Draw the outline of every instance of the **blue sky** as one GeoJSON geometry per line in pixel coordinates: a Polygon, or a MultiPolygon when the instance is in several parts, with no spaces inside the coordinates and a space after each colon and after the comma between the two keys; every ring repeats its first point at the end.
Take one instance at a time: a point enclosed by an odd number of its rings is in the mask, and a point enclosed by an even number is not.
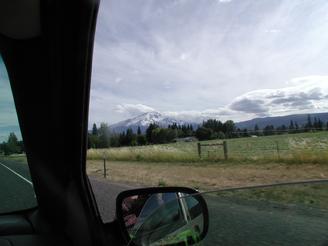
{"type": "Polygon", "coordinates": [[[0,54],[0,90],[1,94],[0,101],[0,111],[1,109],[0,118],[0,142],[7,140],[8,136],[10,132],[15,132],[18,137],[20,138],[20,133],[19,129],[17,116],[15,107],[10,86],[7,72],[4,64],[0,54]]]}
{"type": "Polygon", "coordinates": [[[104,122],[113,123],[146,112],[155,110],[169,116],[196,121],[208,118],[243,120],[255,117],[283,115],[298,113],[325,112],[328,108],[328,19],[328,2],[324,0],[170,0],[163,1],[151,0],[112,0],[101,2],[96,35],[90,111],[90,122],[104,122]]]}

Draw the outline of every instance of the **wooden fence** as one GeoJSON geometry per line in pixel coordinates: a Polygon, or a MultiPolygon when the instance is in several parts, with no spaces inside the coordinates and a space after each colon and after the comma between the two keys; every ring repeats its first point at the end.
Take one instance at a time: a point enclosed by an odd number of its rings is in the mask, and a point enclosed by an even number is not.
{"type": "Polygon", "coordinates": [[[202,147],[222,147],[223,149],[224,156],[225,160],[228,160],[228,148],[227,141],[223,141],[222,143],[208,144],[203,143],[199,143],[197,144],[198,148],[198,154],[201,159],[202,156],[202,147]]]}

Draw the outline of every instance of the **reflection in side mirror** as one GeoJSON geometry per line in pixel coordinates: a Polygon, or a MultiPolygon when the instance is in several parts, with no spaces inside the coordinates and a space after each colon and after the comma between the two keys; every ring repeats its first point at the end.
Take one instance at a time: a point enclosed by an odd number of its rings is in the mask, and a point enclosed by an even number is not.
{"type": "Polygon", "coordinates": [[[177,188],[162,187],[156,188],[141,189],[122,192],[117,199],[117,218],[124,236],[129,244],[138,246],[145,245],[192,245],[199,242],[205,237],[208,227],[208,212],[206,204],[202,196],[192,189],[186,188],[177,188]]]}

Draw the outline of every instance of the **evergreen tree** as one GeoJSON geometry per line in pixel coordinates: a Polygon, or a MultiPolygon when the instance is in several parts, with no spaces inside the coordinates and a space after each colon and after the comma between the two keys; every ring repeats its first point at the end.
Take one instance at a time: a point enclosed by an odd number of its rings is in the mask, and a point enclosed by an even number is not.
{"type": "Polygon", "coordinates": [[[135,134],[134,134],[132,129],[130,128],[128,129],[127,130],[125,135],[125,139],[124,142],[126,146],[133,146],[137,145],[137,139],[135,134]]]}
{"type": "Polygon", "coordinates": [[[111,134],[110,137],[110,147],[120,147],[120,139],[118,134],[111,134]]]}
{"type": "Polygon", "coordinates": [[[318,125],[318,120],[315,116],[314,119],[313,126],[314,130],[317,130],[319,128],[318,125]]]}
{"type": "Polygon", "coordinates": [[[301,132],[300,131],[299,126],[297,122],[295,122],[295,133],[301,132]]]}
{"type": "Polygon", "coordinates": [[[287,129],[286,125],[282,124],[284,125],[279,126],[277,129],[277,133],[280,134],[284,134],[288,133],[288,127],[287,129]]]}
{"type": "Polygon", "coordinates": [[[126,145],[125,140],[125,132],[123,132],[119,134],[119,145],[121,146],[125,146],[126,145]]]}
{"type": "Polygon", "coordinates": [[[243,131],[242,136],[245,137],[249,137],[248,129],[246,127],[243,131]]]}
{"type": "Polygon", "coordinates": [[[295,125],[293,120],[290,121],[289,129],[289,133],[295,133],[295,125]]]}
{"type": "Polygon", "coordinates": [[[108,148],[110,145],[110,132],[108,124],[102,122],[98,130],[98,148],[108,148]]]}
{"type": "Polygon", "coordinates": [[[230,138],[234,136],[233,133],[235,130],[235,125],[233,121],[231,120],[226,121],[223,125],[223,127],[226,138],[230,138]]]}
{"type": "Polygon", "coordinates": [[[275,131],[275,129],[273,125],[268,125],[263,129],[263,133],[265,136],[274,135],[275,131]]]}
{"type": "Polygon", "coordinates": [[[152,131],[152,139],[153,143],[157,144],[168,143],[173,141],[176,137],[176,131],[171,129],[165,128],[157,128],[152,131]]]}
{"type": "Polygon", "coordinates": [[[260,133],[260,131],[259,133],[260,129],[257,123],[254,128],[254,131],[255,135],[259,135],[260,133]]]}
{"type": "Polygon", "coordinates": [[[1,154],[5,154],[5,150],[6,146],[5,148],[6,143],[4,142],[3,141],[0,145],[0,152],[1,154]]]}
{"type": "Polygon", "coordinates": [[[8,139],[6,143],[3,143],[2,150],[3,151],[5,155],[9,155],[17,153],[22,153],[22,149],[19,142],[17,137],[14,132],[11,132],[9,135],[8,139]]]}
{"type": "Polygon", "coordinates": [[[92,147],[90,136],[91,134],[88,133],[87,138],[87,149],[91,149],[92,147]]]}
{"type": "Polygon", "coordinates": [[[224,133],[220,131],[220,132],[217,133],[217,138],[220,139],[225,139],[226,137],[224,133]]]}
{"type": "Polygon", "coordinates": [[[141,131],[140,126],[138,126],[137,133],[137,135],[141,135],[141,131]]]}
{"type": "Polygon", "coordinates": [[[200,127],[196,130],[196,134],[195,132],[197,138],[199,138],[197,139],[201,141],[204,140],[209,140],[213,138],[213,130],[209,128],[204,127],[200,127]]]}
{"type": "Polygon", "coordinates": [[[95,148],[93,149],[99,148],[99,137],[97,135],[89,134],[88,135],[88,148],[95,148]]]}
{"type": "Polygon", "coordinates": [[[307,120],[307,122],[305,126],[306,129],[309,130],[313,128],[312,120],[311,115],[308,115],[307,120]]]}
{"type": "Polygon", "coordinates": [[[92,129],[92,135],[97,136],[98,135],[98,131],[96,123],[94,123],[92,129]]]}
{"type": "Polygon", "coordinates": [[[315,129],[321,131],[319,130],[323,130],[324,125],[320,118],[318,118],[316,122],[315,129]]]}
{"type": "Polygon", "coordinates": [[[147,144],[147,140],[145,135],[138,135],[137,138],[137,144],[140,145],[146,145],[147,144]]]}
{"type": "Polygon", "coordinates": [[[156,124],[155,123],[151,123],[146,130],[146,138],[148,143],[153,143],[152,138],[152,131],[160,127],[156,124]]]}

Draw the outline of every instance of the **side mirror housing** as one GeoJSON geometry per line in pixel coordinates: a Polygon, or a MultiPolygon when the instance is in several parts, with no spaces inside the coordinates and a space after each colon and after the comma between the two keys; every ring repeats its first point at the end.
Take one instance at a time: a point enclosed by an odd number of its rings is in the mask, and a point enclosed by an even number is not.
{"type": "Polygon", "coordinates": [[[128,245],[142,246],[143,245],[190,245],[198,243],[207,235],[209,221],[207,205],[202,196],[194,189],[179,187],[158,187],[154,188],[149,188],[124,191],[118,195],[116,203],[116,215],[122,234],[128,245]]]}

